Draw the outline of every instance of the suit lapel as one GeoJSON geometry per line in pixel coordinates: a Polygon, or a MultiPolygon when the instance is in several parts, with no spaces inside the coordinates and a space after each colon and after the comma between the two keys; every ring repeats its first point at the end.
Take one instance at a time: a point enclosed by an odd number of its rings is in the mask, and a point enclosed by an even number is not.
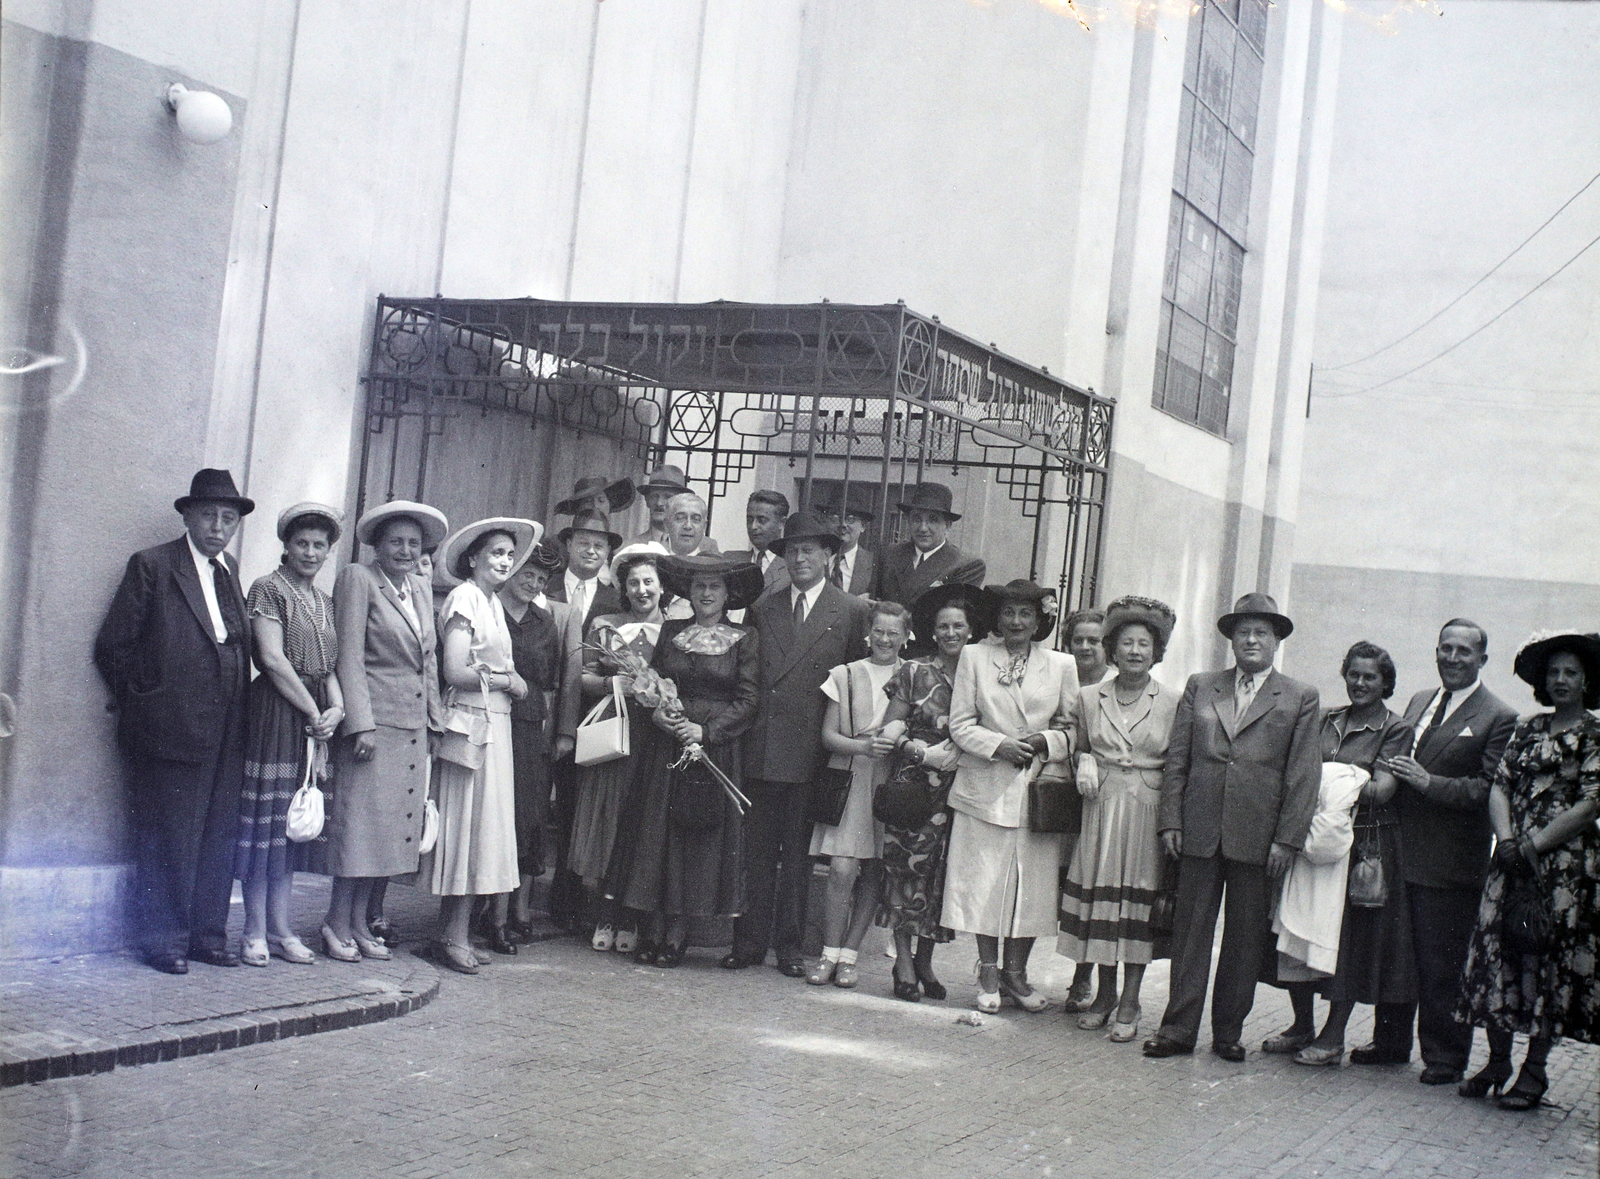
{"type": "Polygon", "coordinates": [[[380,594],[389,606],[398,616],[402,623],[417,639],[420,647],[422,638],[421,623],[422,606],[416,594],[416,588],[419,580],[407,575],[407,584],[411,594],[412,602],[417,614],[417,620],[413,621],[410,613],[406,610],[388,577],[380,570],[375,570],[380,594]]]}
{"type": "Polygon", "coordinates": [[[1282,690],[1281,678],[1275,670],[1269,672],[1267,678],[1258,689],[1244,718],[1236,726],[1234,732],[1235,737],[1271,710],[1282,690]]]}
{"type": "Polygon", "coordinates": [[[1231,741],[1236,735],[1237,729],[1233,698],[1231,689],[1234,683],[1234,673],[1230,671],[1218,675],[1211,684],[1212,703],[1224,731],[1231,741]]]}
{"type": "Polygon", "coordinates": [[[1432,758],[1440,754],[1477,718],[1479,704],[1484,690],[1481,685],[1470,698],[1453,711],[1416,750],[1416,760],[1427,768],[1432,758]]]}
{"type": "Polygon", "coordinates": [[[1148,688],[1142,691],[1126,717],[1113,698],[1115,680],[1113,676],[1093,688],[1098,694],[1100,708],[1110,724],[1131,746],[1133,742],[1132,730],[1148,716],[1151,708],[1148,688]]]}
{"type": "Polygon", "coordinates": [[[875,559],[873,553],[858,546],[849,589],[852,594],[863,594],[869,592],[872,585],[875,559]]]}
{"type": "MultiPolygon", "coordinates": [[[[780,669],[780,675],[786,673],[829,628],[833,621],[842,613],[840,600],[843,596],[841,591],[829,584],[825,584],[797,633],[793,630],[791,610],[789,618],[789,629],[793,637],[791,644],[785,653],[780,669]]],[[[784,605],[790,605],[785,598],[777,598],[784,605]]]]}
{"type": "Polygon", "coordinates": [[[206,605],[197,570],[185,538],[179,538],[173,564],[173,572],[178,582],[180,590],[199,623],[203,632],[208,639],[215,641],[215,632],[212,619],[206,605]]]}

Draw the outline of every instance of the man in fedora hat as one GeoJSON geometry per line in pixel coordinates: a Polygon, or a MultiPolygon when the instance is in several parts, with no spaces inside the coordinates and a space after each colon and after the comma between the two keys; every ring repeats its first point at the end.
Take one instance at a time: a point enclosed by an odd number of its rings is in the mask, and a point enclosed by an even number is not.
{"type": "Polygon", "coordinates": [[[733,948],[720,964],[733,970],[763,963],[769,946],[775,949],[780,971],[793,978],[804,977],[802,930],[812,825],[806,813],[812,778],[823,763],[821,731],[826,699],[820,689],[832,668],[861,656],[872,609],[865,600],[848,596],[825,580],[830,561],[841,543],[837,531],[816,513],[802,511],[787,518],[783,536],[771,544],[786,564],[790,582],[787,590],[764,595],[746,614],[760,635],[760,709],[744,744],[745,791],[753,804],[746,818],[746,908],[735,927],[733,948]]]}
{"type": "Polygon", "coordinates": [[[1193,1053],[1206,996],[1217,916],[1225,902],[1222,948],[1212,998],[1212,1051],[1227,1061],[1243,1061],[1242,1027],[1252,1005],[1269,911],[1269,879],[1280,879],[1305,841],[1320,789],[1319,698],[1315,689],[1284,676],[1272,667],[1279,645],[1294,629],[1267,594],[1246,594],[1217,624],[1232,645],[1235,667],[1189,677],[1172,725],[1157,824],[1166,854],[1180,862],[1168,1005],[1157,1035],[1144,1043],[1145,1056],[1160,1057],[1193,1053]]]}
{"type": "Polygon", "coordinates": [[[150,965],[167,973],[186,974],[189,958],[219,966],[240,965],[226,942],[243,764],[245,696],[250,674],[249,632],[236,561],[224,551],[255,503],[239,493],[228,470],[203,469],[193,477],[189,494],[174,501],[187,529],[183,537],[133,554],[95,642],[94,659],[113,694],[119,743],[129,759],[128,799],[135,863],[133,918],[135,941],[150,965]]]}
{"type": "Polygon", "coordinates": [[[927,481],[914,487],[908,499],[897,505],[907,518],[911,539],[888,548],[883,554],[872,596],[877,599],[909,604],[931,586],[954,583],[982,585],[987,565],[981,558],[970,557],[948,540],[950,525],[962,518],[952,510],[952,495],[949,486],[927,481]]]}
{"type": "Polygon", "coordinates": [[[750,550],[728,553],[730,557],[740,557],[756,565],[762,572],[767,594],[778,592],[790,586],[787,564],[772,546],[782,537],[785,522],[790,514],[790,505],[786,496],[776,490],[759,489],[748,496],[746,512],[747,535],[751,545],[750,550]]]}
{"type": "Polygon", "coordinates": [[[688,482],[681,468],[670,464],[662,464],[649,474],[644,482],[637,486],[645,501],[649,512],[649,525],[645,530],[631,539],[630,543],[658,543],[668,547],[668,530],[667,505],[673,496],[689,490],[688,482]]]}
{"type": "Polygon", "coordinates": [[[1418,1004],[1377,1004],[1373,1042],[1351,1052],[1352,1064],[1390,1064],[1410,1061],[1414,1021],[1425,1067],[1418,1079],[1427,1084],[1451,1084],[1461,1079],[1472,1048],[1473,1028],[1452,1018],[1488,865],[1491,833],[1488,805],[1489,788],[1517,722],[1517,712],[1482,685],[1479,676],[1487,660],[1487,633],[1479,624],[1457,617],[1443,625],[1436,644],[1436,666],[1441,685],[1414,694],[1404,716],[1414,735],[1408,754],[1385,763],[1400,785],[1393,799],[1401,821],[1402,862],[1418,979],[1418,1004]]]}
{"type": "Polygon", "coordinates": [[[858,596],[870,596],[877,575],[878,567],[875,553],[859,545],[862,535],[876,517],[868,505],[865,496],[853,495],[821,510],[825,518],[838,529],[841,539],[841,547],[832,564],[829,580],[847,593],[858,596]]]}

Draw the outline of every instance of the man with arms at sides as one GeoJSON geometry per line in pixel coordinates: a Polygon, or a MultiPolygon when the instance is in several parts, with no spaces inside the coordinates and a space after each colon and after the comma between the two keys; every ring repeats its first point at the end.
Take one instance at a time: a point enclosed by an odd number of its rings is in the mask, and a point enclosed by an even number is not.
{"type": "Polygon", "coordinates": [[[1212,1052],[1228,1061],[1243,1061],[1242,1027],[1252,1005],[1269,912],[1269,881],[1280,878],[1304,843],[1318,800],[1321,775],[1318,692],[1272,668],[1279,645],[1294,629],[1269,595],[1247,593],[1217,625],[1231,643],[1236,667],[1190,676],[1175,714],[1163,778],[1158,824],[1165,854],[1180,861],[1168,1005],[1159,1032],[1142,1046],[1146,1057],[1185,1055],[1193,1053],[1206,995],[1218,911],[1226,903],[1221,953],[1212,994],[1212,1052]]]}
{"type": "Polygon", "coordinates": [[[840,544],[837,532],[815,513],[803,511],[788,517],[782,537],[771,545],[786,562],[791,586],[761,598],[748,612],[746,621],[758,630],[760,651],[760,712],[744,744],[744,790],[753,804],[746,818],[746,907],[736,923],[733,948],[720,965],[734,970],[763,963],[769,946],[775,949],[780,971],[796,979],[807,974],[802,957],[803,920],[812,828],[807,805],[813,776],[824,763],[821,733],[826,698],[820,689],[832,668],[860,656],[868,629],[871,606],[826,583],[827,566],[840,544]]]}
{"type": "Polygon", "coordinates": [[[194,476],[189,494],[174,502],[185,522],[186,536],[132,555],[95,643],[93,659],[113,694],[118,712],[118,740],[129,761],[128,798],[135,856],[134,933],[147,964],[167,973],[187,974],[189,958],[219,966],[238,966],[241,960],[227,949],[226,937],[243,772],[245,696],[250,677],[250,638],[236,561],[224,551],[255,504],[238,493],[229,471],[205,468],[194,476]]]}
{"type": "Polygon", "coordinates": [[[1419,1078],[1424,1084],[1451,1084],[1461,1079],[1472,1047],[1473,1026],[1452,1020],[1468,945],[1475,923],[1489,861],[1491,829],[1488,807],[1489,788],[1517,721],[1517,713],[1483,686],[1478,676],[1487,660],[1487,633],[1475,623],[1456,617],[1442,627],[1435,652],[1440,686],[1416,693],[1404,716],[1414,733],[1410,754],[1382,763],[1400,783],[1395,798],[1401,829],[1401,870],[1406,880],[1420,1003],[1377,1005],[1373,1043],[1350,1053],[1354,1064],[1406,1063],[1410,1059],[1413,1014],[1425,1066],[1419,1078]]]}
{"type": "MultiPolygon", "coordinates": [[[[876,517],[860,498],[851,496],[842,503],[823,510],[824,517],[839,530],[842,545],[830,571],[829,580],[845,592],[858,596],[869,596],[877,573],[876,554],[860,545],[860,540],[866,528],[876,517]]],[[[906,605],[910,604],[900,599],[891,599],[906,605]]]]}
{"type": "Polygon", "coordinates": [[[675,465],[662,464],[637,487],[645,501],[649,514],[649,523],[645,530],[631,539],[630,543],[657,543],[667,546],[667,505],[673,496],[690,489],[683,471],[675,465]]]}
{"type": "Polygon", "coordinates": [[[577,687],[582,663],[581,643],[591,618],[623,611],[620,591],[600,578],[614,549],[621,547],[621,536],[612,530],[607,516],[585,510],[557,535],[565,557],[565,570],[552,576],[545,591],[561,633],[561,685],[556,706],[552,760],[555,867],[548,902],[551,921],[568,929],[584,930],[588,916],[580,911],[583,895],[581,883],[567,868],[566,862],[576,804],[575,767],[571,758],[581,706],[581,693],[577,687]]]}
{"type": "Polygon", "coordinates": [[[899,504],[899,509],[906,514],[911,540],[888,547],[881,557],[872,598],[903,603],[914,602],[925,590],[937,585],[956,583],[982,585],[987,566],[981,558],[970,557],[948,540],[950,525],[962,517],[952,511],[952,495],[949,487],[940,483],[925,482],[916,486],[907,500],[899,504]]]}
{"type": "Polygon", "coordinates": [[[780,491],[761,489],[752,493],[747,501],[746,526],[751,549],[741,553],[730,553],[729,556],[742,556],[761,569],[765,583],[764,597],[789,587],[789,576],[786,563],[771,546],[783,537],[784,524],[790,513],[789,501],[780,491]]]}

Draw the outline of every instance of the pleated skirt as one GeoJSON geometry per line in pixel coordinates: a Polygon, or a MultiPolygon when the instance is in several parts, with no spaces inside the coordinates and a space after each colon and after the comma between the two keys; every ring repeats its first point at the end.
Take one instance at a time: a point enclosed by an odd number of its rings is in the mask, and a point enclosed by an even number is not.
{"type": "Polygon", "coordinates": [[[1155,938],[1149,924],[1151,910],[1163,880],[1163,861],[1157,828],[1160,790],[1147,785],[1138,771],[1123,771],[1113,766],[1104,768],[1100,796],[1084,802],[1082,829],[1069,866],[1061,901],[1058,953],[1075,961],[1109,965],[1120,963],[1147,964],[1153,959],[1155,938]]]}

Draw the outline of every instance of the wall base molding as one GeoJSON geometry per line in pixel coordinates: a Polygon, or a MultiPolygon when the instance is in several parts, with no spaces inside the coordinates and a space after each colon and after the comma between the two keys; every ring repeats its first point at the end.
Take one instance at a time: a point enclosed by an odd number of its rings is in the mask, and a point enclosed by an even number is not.
{"type": "Polygon", "coordinates": [[[126,946],[125,911],[134,873],[132,864],[26,868],[0,866],[0,960],[47,958],[116,951],[126,946]]]}

